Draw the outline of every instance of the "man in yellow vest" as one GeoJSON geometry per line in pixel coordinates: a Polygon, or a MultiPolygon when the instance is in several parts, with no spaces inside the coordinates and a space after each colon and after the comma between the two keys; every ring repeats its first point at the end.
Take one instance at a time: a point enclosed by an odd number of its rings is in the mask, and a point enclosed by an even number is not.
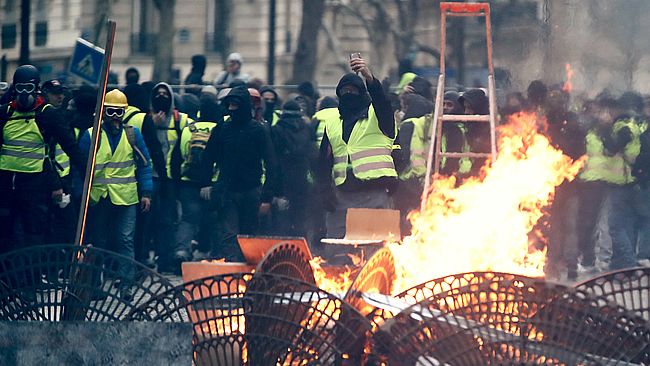
{"type": "MultiPolygon", "coordinates": [[[[143,211],[149,211],[151,203],[151,194],[153,187],[151,176],[151,164],[147,149],[139,129],[123,124],[122,120],[128,103],[125,95],[120,90],[114,90],[106,94],[98,148],[95,163],[95,168],[90,195],[89,222],[89,242],[100,248],[112,250],[127,257],[134,259],[134,242],[137,206],[143,211]]],[[[133,297],[131,285],[134,278],[134,268],[121,262],[117,271],[120,278],[120,294],[127,301],[133,297]]],[[[81,136],[79,146],[82,151],[87,153],[90,148],[91,128],[81,136]]]]}
{"type": "Polygon", "coordinates": [[[61,119],[61,115],[39,95],[40,74],[33,65],[24,65],[17,68],[13,76],[14,94],[10,103],[0,106],[0,183],[0,253],[22,246],[43,244],[47,226],[48,204],[51,200],[60,200],[63,191],[50,158],[50,146],[58,143],[66,153],[74,166],[83,169],[84,159],[79,150],[72,131],[61,119]],[[22,226],[22,237],[15,230],[17,220],[22,226]]]}
{"type": "MultiPolygon", "coordinates": [[[[192,121],[182,131],[179,148],[173,152],[171,164],[171,174],[178,190],[178,196],[181,206],[181,218],[175,233],[174,266],[175,272],[180,273],[180,262],[193,260],[191,242],[197,241],[199,252],[207,253],[211,249],[210,240],[211,207],[208,202],[202,200],[200,195],[202,171],[202,157],[212,130],[217,126],[218,113],[202,113],[202,119],[196,122],[192,121]]],[[[207,102],[201,105],[209,109],[207,102]]],[[[213,173],[214,181],[217,175],[213,173]]],[[[203,111],[207,111],[204,107],[203,111]]]]}
{"type": "Polygon", "coordinates": [[[364,79],[353,73],[343,75],[337,86],[336,93],[339,98],[340,119],[327,121],[320,151],[319,183],[321,187],[325,207],[328,211],[327,220],[327,236],[333,238],[342,238],[345,234],[345,219],[348,208],[391,208],[389,191],[397,182],[397,174],[391,154],[397,130],[390,102],[385,96],[380,82],[375,78],[367,67],[364,59],[359,57],[350,60],[350,65],[353,71],[360,74],[364,79]],[[331,186],[332,179],[335,187],[331,186]]]}
{"type": "Polygon", "coordinates": [[[158,83],[153,89],[151,95],[151,112],[153,123],[157,129],[157,136],[165,162],[164,174],[157,166],[153,173],[154,183],[154,206],[152,210],[149,232],[153,235],[153,245],[158,258],[158,270],[162,272],[171,272],[175,271],[174,248],[174,231],[178,222],[177,203],[171,180],[171,158],[175,149],[179,149],[179,141],[182,130],[192,121],[187,114],[179,112],[174,105],[173,91],[167,83],[158,83]]]}
{"type": "Polygon", "coordinates": [[[618,116],[613,125],[611,135],[603,140],[604,148],[612,157],[610,172],[611,173],[609,190],[610,208],[608,221],[609,227],[609,232],[612,242],[612,256],[609,268],[613,270],[637,266],[637,259],[636,252],[637,238],[635,228],[635,224],[641,217],[635,193],[635,178],[632,174],[632,167],[641,150],[639,125],[634,117],[627,115],[618,116]]]}

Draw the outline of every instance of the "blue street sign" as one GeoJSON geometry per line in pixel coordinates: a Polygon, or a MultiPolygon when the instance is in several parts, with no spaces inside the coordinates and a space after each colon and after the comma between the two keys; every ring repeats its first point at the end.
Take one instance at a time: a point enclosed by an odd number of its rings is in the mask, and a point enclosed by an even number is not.
{"type": "Polygon", "coordinates": [[[99,84],[100,77],[104,54],[104,50],[83,39],[79,38],[76,43],[70,63],[69,69],[69,73],[78,77],[84,81],[91,84],[99,84]]]}

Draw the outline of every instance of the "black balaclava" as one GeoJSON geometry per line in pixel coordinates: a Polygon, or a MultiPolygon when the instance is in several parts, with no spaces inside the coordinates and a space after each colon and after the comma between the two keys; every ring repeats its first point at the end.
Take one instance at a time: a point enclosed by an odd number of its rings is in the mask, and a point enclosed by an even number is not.
{"type": "Polygon", "coordinates": [[[370,106],[371,100],[370,96],[367,91],[365,84],[359,76],[353,73],[348,73],[341,78],[336,89],[336,93],[339,99],[339,105],[338,107],[341,117],[345,120],[359,115],[363,112],[370,106]],[[356,87],[359,91],[359,95],[355,95],[350,93],[345,94],[341,94],[341,89],[347,85],[351,85],[356,87]]]}
{"type": "Polygon", "coordinates": [[[231,116],[231,120],[235,123],[246,123],[251,121],[253,117],[252,103],[251,102],[250,94],[247,87],[243,86],[240,86],[233,88],[223,100],[222,104],[225,112],[231,116]],[[228,105],[231,100],[236,100],[239,105],[238,109],[234,111],[228,111],[228,105]]]}
{"type": "Polygon", "coordinates": [[[15,89],[15,98],[18,108],[22,110],[28,110],[33,107],[37,97],[38,91],[38,87],[40,83],[40,74],[36,67],[32,65],[24,65],[17,68],[13,77],[13,85],[15,89]],[[31,92],[27,93],[19,93],[18,90],[17,84],[33,84],[34,86],[31,92]]]}
{"type": "Polygon", "coordinates": [[[200,99],[200,120],[205,121],[219,123],[223,121],[223,113],[221,108],[215,99],[209,95],[202,95],[200,99]]]}
{"type": "MultiPolygon", "coordinates": [[[[158,85],[152,92],[153,96],[151,100],[152,108],[153,112],[156,113],[162,111],[169,114],[172,104],[172,96],[168,94],[164,96],[159,95],[155,92],[159,87],[158,85]]],[[[168,89],[168,93],[172,91],[168,89]]]]}
{"type": "Polygon", "coordinates": [[[127,85],[138,84],[139,80],[139,72],[136,68],[132,67],[131,67],[126,70],[125,75],[126,83],[127,85]]]}
{"type": "Polygon", "coordinates": [[[259,91],[261,96],[266,92],[270,92],[274,94],[275,98],[274,102],[268,102],[264,100],[264,112],[263,116],[266,121],[272,122],[274,113],[276,109],[279,105],[279,97],[276,91],[272,87],[264,86],[259,91]]]}

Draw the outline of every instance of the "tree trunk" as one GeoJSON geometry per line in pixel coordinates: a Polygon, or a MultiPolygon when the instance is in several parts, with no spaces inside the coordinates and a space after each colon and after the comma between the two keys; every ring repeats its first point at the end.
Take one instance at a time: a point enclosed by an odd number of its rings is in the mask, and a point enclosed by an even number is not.
{"type": "Polygon", "coordinates": [[[227,57],[230,52],[231,41],[230,28],[230,21],[233,11],[233,7],[232,0],[215,0],[215,19],[217,19],[214,26],[214,38],[213,40],[214,50],[219,53],[222,63],[225,63],[227,57]]]}
{"type": "Polygon", "coordinates": [[[176,0],[153,0],[160,15],[160,29],[158,33],[158,39],[156,43],[156,48],[152,80],[159,82],[169,82],[171,79],[171,74],[173,62],[173,42],[175,33],[174,22],[174,12],[176,0]]]}
{"type": "Polygon", "coordinates": [[[99,43],[101,41],[106,38],[105,30],[106,32],[106,23],[112,12],[112,0],[96,0],[95,3],[94,26],[94,36],[93,43],[100,47],[104,47],[104,45],[99,43]]]}
{"type": "Polygon", "coordinates": [[[306,81],[313,81],[315,72],[317,65],[318,43],[318,36],[322,21],[325,8],[325,0],[303,0],[302,5],[302,22],[296,51],[294,55],[293,70],[291,80],[292,83],[298,83],[306,81]]]}

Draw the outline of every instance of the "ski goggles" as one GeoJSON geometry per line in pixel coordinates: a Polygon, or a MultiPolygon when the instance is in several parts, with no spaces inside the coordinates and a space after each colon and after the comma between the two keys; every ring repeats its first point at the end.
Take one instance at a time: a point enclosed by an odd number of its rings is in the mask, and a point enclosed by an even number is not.
{"type": "Polygon", "coordinates": [[[36,84],[32,83],[16,83],[14,86],[16,93],[23,94],[30,94],[36,91],[36,84]]]}
{"type": "Polygon", "coordinates": [[[125,109],[124,108],[114,107],[106,107],[104,112],[106,116],[110,117],[114,117],[121,118],[123,117],[125,113],[125,109]]]}

